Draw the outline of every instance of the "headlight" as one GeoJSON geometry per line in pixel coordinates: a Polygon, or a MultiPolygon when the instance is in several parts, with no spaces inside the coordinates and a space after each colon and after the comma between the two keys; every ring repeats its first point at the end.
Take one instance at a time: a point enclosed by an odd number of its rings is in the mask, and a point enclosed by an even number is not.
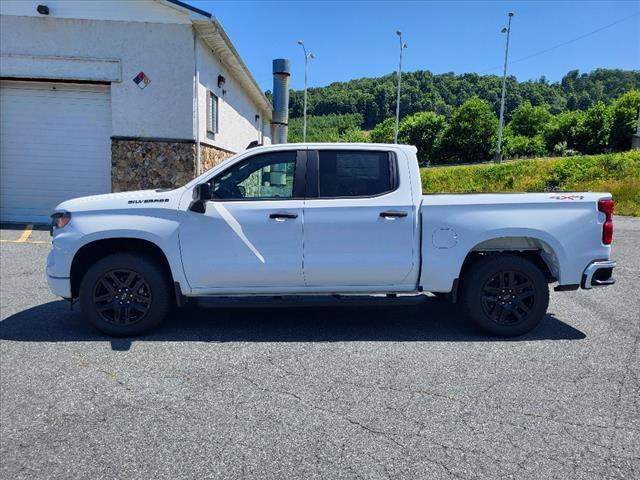
{"type": "Polygon", "coordinates": [[[51,221],[51,229],[50,233],[53,234],[54,229],[59,229],[64,227],[70,222],[71,216],[71,212],[56,212],[51,215],[52,220],[51,221]]]}

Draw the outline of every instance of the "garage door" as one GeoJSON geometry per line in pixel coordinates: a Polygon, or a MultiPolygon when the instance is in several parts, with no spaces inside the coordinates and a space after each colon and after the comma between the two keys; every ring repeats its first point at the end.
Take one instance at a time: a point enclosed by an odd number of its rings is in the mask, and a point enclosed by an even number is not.
{"type": "Polygon", "coordinates": [[[109,86],[34,82],[21,82],[3,81],[0,86],[0,220],[11,222],[48,222],[50,214],[56,205],[65,200],[81,196],[111,192],[111,155],[110,151],[111,117],[109,86]]]}

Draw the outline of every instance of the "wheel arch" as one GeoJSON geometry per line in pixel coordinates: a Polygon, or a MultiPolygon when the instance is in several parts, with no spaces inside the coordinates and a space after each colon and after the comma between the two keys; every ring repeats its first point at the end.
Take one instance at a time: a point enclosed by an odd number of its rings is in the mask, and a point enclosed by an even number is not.
{"type": "Polygon", "coordinates": [[[465,270],[477,257],[482,256],[500,254],[508,254],[520,256],[527,259],[536,265],[543,273],[549,283],[560,279],[563,252],[559,252],[558,246],[550,244],[550,242],[537,236],[527,235],[511,235],[505,235],[497,236],[480,241],[469,250],[462,264],[460,272],[460,279],[464,274],[465,270]]]}
{"type": "Polygon", "coordinates": [[[71,263],[70,276],[72,298],[77,298],[79,294],[80,285],[85,274],[90,267],[97,261],[111,254],[125,252],[135,252],[152,258],[162,269],[173,284],[173,276],[171,267],[167,256],[161,247],[149,240],[133,237],[114,237],[94,240],[83,245],[75,254],[71,263]]]}

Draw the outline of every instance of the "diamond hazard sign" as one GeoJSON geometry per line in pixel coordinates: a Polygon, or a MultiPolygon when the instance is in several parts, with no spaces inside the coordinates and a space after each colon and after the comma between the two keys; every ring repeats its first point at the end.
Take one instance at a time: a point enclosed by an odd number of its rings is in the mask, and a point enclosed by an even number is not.
{"type": "Polygon", "coordinates": [[[143,72],[141,71],[133,80],[138,86],[140,89],[144,89],[150,82],[151,81],[149,77],[143,72]]]}

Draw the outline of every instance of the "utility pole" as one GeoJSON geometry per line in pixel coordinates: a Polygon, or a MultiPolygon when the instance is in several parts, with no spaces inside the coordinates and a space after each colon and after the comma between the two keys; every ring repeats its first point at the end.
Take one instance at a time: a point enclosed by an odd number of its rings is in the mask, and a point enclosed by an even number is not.
{"type": "Polygon", "coordinates": [[[305,58],[304,67],[304,96],[303,119],[303,143],[306,142],[307,122],[307,89],[308,67],[308,60],[315,58],[314,53],[307,53],[304,42],[300,39],[297,43],[302,47],[304,54],[304,60],[305,58]]]}
{"type": "Polygon", "coordinates": [[[397,92],[396,113],[396,117],[394,133],[394,143],[397,144],[398,142],[399,116],[400,112],[400,104],[401,82],[402,61],[403,53],[403,49],[407,48],[407,44],[402,42],[402,34],[399,30],[395,32],[399,38],[400,47],[399,64],[397,79],[397,92]]]}
{"type": "Polygon", "coordinates": [[[504,116],[504,108],[506,88],[507,65],[511,22],[514,12],[508,12],[508,26],[500,31],[506,34],[506,40],[505,55],[503,76],[501,98],[498,134],[497,148],[494,161],[499,164],[502,160],[501,155],[501,149],[502,135],[504,116]]]}

